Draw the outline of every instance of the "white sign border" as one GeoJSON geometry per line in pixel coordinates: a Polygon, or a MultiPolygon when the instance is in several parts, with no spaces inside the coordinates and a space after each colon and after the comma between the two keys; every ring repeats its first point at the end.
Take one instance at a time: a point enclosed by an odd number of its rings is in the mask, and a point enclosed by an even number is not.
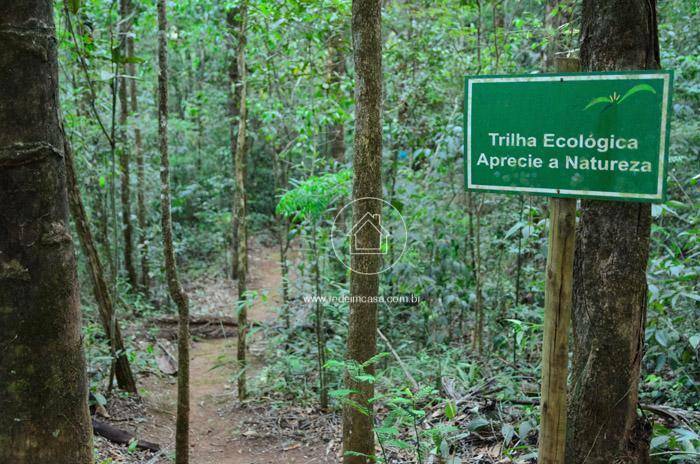
{"type": "Polygon", "coordinates": [[[466,141],[467,155],[467,189],[477,190],[521,192],[528,192],[555,195],[572,195],[577,196],[634,199],[663,200],[663,186],[665,167],[665,158],[668,110],[668,101],[670,93],[670,73],[626,73],[624,74],[544,75],[509,77],[500,77],[468,78],[467,101],[467,137],[466,141]],[[661,121],[657,194],[645,194],[620,192],[557,189],[532,187],[494,186],[472,184],[471,143],[472,90],[473,84],[488,83],[519,82],[573,81],[590,80],[593,78],[603,80],[658,79],[663,79],[662,117],[661,121]]]}

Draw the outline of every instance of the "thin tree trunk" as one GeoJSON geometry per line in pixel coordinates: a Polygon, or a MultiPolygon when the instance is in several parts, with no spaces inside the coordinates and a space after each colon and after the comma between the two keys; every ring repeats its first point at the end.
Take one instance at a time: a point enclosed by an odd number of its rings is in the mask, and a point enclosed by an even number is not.
{"type": "MultiPolygon", "coordinates": [[[[327,63],[328,82],[331,95],[339,95],[342,90],[339,89],[342,77],[345,73],[345,58],[343,52],[343,37],[341,33],[331,35],[328,45],[329,56],[327,63]]],[[[342,121],[332,122],[328,129],[328,152],[331,158],[341,164],[345,163],[345,128],[342,121]]]]}
{"type": "MultiPolygon", "coordinates": [[[[647,300],[646,270],[649,252],[649,240],[651,221],[650,204],[644,203],[583,200],[581,204],[581,213],[577,236],[574,275],[574,301],[573,314],[574,356],[569,408],[566,462],[571,464],[650,463],[649,446],[650,428],[648,422],[637,414],[638,388],[643,351],[647,300]]],[[[659,53],[656,8],[655,0],[584,0],[582,12],[581,45],[582,69],[589,71],[603,71],[659,68],[659,53]]]]}
{"type": "Polygon", "coordinates": [[[483,195],[480,195],[479,204],[476,209],[475,242],[473,251],[474,263],[475,291],[476,295],[475,310],[475,320],[474,335],[472,341],[472,347],[475,352],[482,355],[483,349],[484,315],[483,300],[483,291],[482,286],[483,280],[481,260],[481,214],[483,203],[483,195]]]}
{"type": "MultiPolygon", "coordinates": [[[[353,204],[353,220],[356,225],[366,214],[381,215],[381,201],[377,200],[382,197],[381,170],[382,126],[381,122],[382,80],[381,2],[377,0],[352,0],[352,34],[356,77],[355,90],[356,110],[353,167],[355,175],[353,185],[353,200],[369,197],[378,199],[357,201],[353,204]]],[[[379,278],[380,256],[376,254],[366,255],[353,254],[351,261],[350,295],[353,299],[350,305],[347,348],[347,359],[362,364],[376,354],[377,308],[376,299],[379,288],[379,278]]],[[[343,410],[343,464],[367,464],[374,462],[375,446],[373,427],[374,413],[370,400],[374,395],[374,384],[360,381],[348,374],[346,378],[347,387],[355,392],[349,398],[367,411],[362,411],[347,403],[343,410]]],[[[360,228],[355,238],[357,248],[375,249],[379,247],[379,236],[370,232],[371,227],[360,228]]],[[[370,374],[374,373],[374,366],[364,368],[370,374]]]]}
{"type": "Polygon", "coordinates": [[[247,27],[247,1],[244,0],[240,8],[240,24],[237,59],[240,93],[239,120],[235,156],[236,197],[237,203],[236,209],[238,220],[237,229],[238,249],[237,253],[238,275],[238,325],[237,358],[239,371],[237,384],[238,388],[238,397],[242,400],[247,397],[246,378],[246,340],[248,332],[247,311],[247,283],[248,261],[247,252],[246,205],[247,201],[245,179],[245,173],[247,114],[246,95],[247,91],[245,49],[247,41],[246,33],[247,27]]]}
{"type": "Polygon", "coordinates": [[[283,319],[285,323],[285,328],[289,329],[291,326],[291,321],[289,303],[290,303],[289,288],[289,269],[288,252],[290,243],[289,240],[289,220],[286,218],[279,218],[282,222],[279,233],[280,239],[280,260],[282,279],[283,314],[283,319]]]}
{"type": "Polygon", "coordinates": [[[75,254],[68,224],[68,208],[62,134],[59,120],[57,43],[54,24],[53,2],[34,0],[0,2],[0,162],[0,320],[0,462],[16,464],[93,464],[91,425],[87,405],[87,380],[81,333],[81,320],[75,254]]]}
{"type": "MultiPolygon", "coordinates": [[[[289,329],[291,324],[289,306],[289,273],[288,252],[290,243],[289,240],[289,218],[276,214],[277,230],[279,243],[280,263],[282,282],[282,317],[285,324],[285,328],[289,329]]],[[[283,167],[280,159],[281,153],[280,149],[276,147],[274,159],[275,193],[285,192],[287,188],[286,171],[283,167]]]]}
{"type": "MultiPolygon", "coordinates": [[[[147,214],[145,202],[145,188],[146,184],[145,173],[145,162],[143,150],[142,133],[140,128],[137,83],[135,76],[136,72],[135,64],[131,63],[127,66],[129,75],[133,76],[129,83],[131,110],[132,117],[138,120],[134,123],[134,144],[136,157],[137,171],[137,182],[136,186],[137,206],[138,236],[138,247],[140,256],[141,270],[141,278],[139,282],[139,288],[147,299],[150,299],[150,288],[151,286],[150,275],[149,251],[147,214]]],[[[128,57],[135,57],[135,48],[134,37],[127,37],[128,57]]]]}
{"type": "Polygon", "coordinates": [[[161,157],[161,216],[163,239],[165,270],[169,292],[178,309],[178,378],[176,434],[176,464],[187,464],[189,460],[189,413],[190,409],[189,388],[189,345],[190,341],[189,322],[189,307],[188,296],[184,291],[179,280],[176,260],[174,251],[172,230],[169,157],[168,148],[168,65],[166,0],[158,0],[158,56],[159,60],[158,95],[159,144],[161,157]]]}
{"type": "MultiPolygon", "coordinates": [[[[130,163],[130,146],[127,127],[129,115],[129,105],[127,87],[127,81],[126,77],[121,77],[119,85],[120,113],[119,120],[121,148],[119,154],[121,193],[122,225],[124,245],[124,263],[129,283],[132,289],[136,289],[138,285],[138,278],[133,261],[133,227],[131,219],[130,163]]],[[[129,16],[131,7],[130,0],[121,0],[120,9],[121,22],[119,33],[120,49],[123,57],[128,57],[127,35],[130,31],[130,21],[129,16]]],[[[124,65],[123,68],[126,73],[128,66],[124,65]]]]}
{"type": "MultiPolygon", "coordinates": [[[[230,48],[232,52],[231,60],[229,64],[229,115],[230,119],[229,126],[229,131],[231,143],[230,148],[231,158],[234,171],[234,180],[236,177],[236,160],[238,131],[237,127],[240,119],[241,82],[238,63],[239,46],[241,21],[240,20],[241,8],[233,8],[227,12],[227,24],[229,31],[230,48]]],[[[238,202],[237,196],[238,187],[234,186],[232,199],[231,242],[231,279],[238,279],[238,258],[239,250],[238,245],[239,239],[238,235],[239,217],[237,210],[238,202]]]]}
{"type": "Polygon", "coordinates": [[[325,354],[326,346],[324,332],[324,325],[323,321],[324,313],[323,307],[320,300],[321,286],[318,243],[316,228],[312,225],[312,245],[313,261],[314,283],[315,294],[317,298],[315,305],[315,329],[317,341],[317,357],[319,372],[319,387],[320,409],[324,411],[328,409],[328,393],[324,369],[325,363],[325,354]]]}
{"type": "Polygon", "coordinates": [[[137,394],[136,384],[126,353],[124,343],[116,316],[112,298],[104,274],[103,266],[95,245],[90,224],[83,203],[76,172],[72,147],[64,133],[64,150],[68,196],[71,214],[82,246],[87,259],[95,297],[104,331],[110,341],[111,353],[115,360],[115,374],[119,388],[130,393],[137,394]]]}
{"type": "MultiPolygon", "coordinates": [[[[517,256],[516,261],[516,272],[514,290],[514,306],[518,306],[520,303],[521,273],[522,273],[522,243],[523,235],[521,230],[518,234],[517,256]]],[[[519,212],[519,220],[521,223],[523,218],[524,204],[524,195],[519,195],[519,201],[520,205],[519,212]]]]}
{"type": "Polygon", "coordinates": [[[106,184],[102,185],[101,179],[95,179],[94,183],[96,184],[95,191],[95,206],[98,224],[97,228],[96,239],[101,248],[103,255],[106,259],[109,272],[109,280],[111,283],[116,272],[110,240],[109,227],[109,217],[107,209],[108,191],[106,184]]]}

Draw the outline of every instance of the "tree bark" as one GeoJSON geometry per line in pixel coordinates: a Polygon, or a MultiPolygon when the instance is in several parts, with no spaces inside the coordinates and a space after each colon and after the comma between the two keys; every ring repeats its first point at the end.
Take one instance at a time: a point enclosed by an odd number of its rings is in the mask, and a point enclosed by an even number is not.
{"type": "Polygon", "coordinates": [[[81,321],[74,249],[68,225],[68,210],[62,134],[59,121],[57,46],[53,15],[53,2],[42,0],[0,1],[0,126],[0,412],[0,462],[16,464],[93,464],[92,437],[87,404],[87,383],[80,327],[81,321]]]}
{"type": "MultiPolygon", "coordinates": [[[[574,276],[574,297],[573,318],[574,352],[571,395],[568,414],[567,463],[649,463],[649,430],[648,422],[637,415],[638,391],[643,347],[647,297],[646,268],[648,259],[651,218],[649,203],[640,203],[585,200],[581,202],[581,215],[577,235],[574,276]]],[[[655,0],[584,0],[582,12],[581,47],[582,68],[587,71],[603,71],[659,68],[659,56],[655,0]]]]}
{"type": "Polygon", "coordinates": [[[92,232],[80,191],[75,166],[75,162],[72,147],[64,133],[64,150],[69,206],[76,229],[87,260],[93,285],[93,289],[104,331],[110,342],[112,355],[115,359],[115,374],[119,388],[130,393],[137,394],[137,387],[126,353],[120,327],[115,315],[113,301],[104,274],[104,269],[93,238],[92,232]]]}
{"type": "MultiPolygon", "coordinates": [[[[119,80],[119,90],[120,110],[119,123],[121,144],[119,153],[122,220],[122,227],[124,243],[124,263],[129,283],[132,289],[136,289],[138,285],[138,278],[133,260],[133,227],[131,219],[130,159],[130,146],[127,127],[129,116],[129,105],[127,87],[127,79],[122,76],[119,80]]],[[[120,7],[121,21],[119,31],[120,49],[122,58],[128,57],[127,36],[131,29],[129,16],[131,8],[130,0],[121,0],[120,7]]],[[[126,64],[122,65],[125,74],[129,68],[126,64]]]]}
{"type": "MultiPolygon", "coordinates": [[[[137,206],[138,238],[138,244],[141,266],[141,278],[139,282],[139,288],[147,299],[150,299],[150,291],[151,283],[150,278],[149,247],[147,227],[148,229],[147,215],[145,201],[145,187],[146,183],[145,174],[145,162],[143,148],[142,136],[139,121],[137,120],[134,126],[134,144],[136,157],[137,171],[137,182],[136,186],[137,206]]],[[[135,120],[139,118],[138,91],[137,92],[136,69],[135,64],[131,63],[127,65],[128,74],[134,77],[129,82],[131,109],[131,113],[135,120]]],[[[127,37],[128,57],[135,57],[135,48],[134,37],[127,37]]]]}
{"type": "MultiPolygon", "coordinates": [[[[328,45],[328,51],[329,55],[327,65],[329,92],[333,95],[340,97],[340,85],[342,78],[346,71],[345,66],[345,57],[343,53],[343,38],[342,34],[338,33],[333,35],[329,38],[328,45]]],[[[331,158],[341,164],[345,164],[345,128],[342,121],[338,121],[332,123],[328,128],[328,152],[331,158]]]]}
{"type": "Polygon", "coordinates": [[[173,243],[171,209],[170,176],[168,145],[168,64],[167,33],[168,27],[166,7],[166,0],[158,0],[158,55],[159,61],[158,96],[159,145],[161,157],[161,217],[166,278],[170,295],[177,307],[179,320],[178,331],[178,375],[176,437],[176,464],[187,464],[189,460],[189,413],[190,409],[189,386],[189,345],[190,341],[189,324],[189,304],[188,297],[181,285],[179,278],[173,243]]]}
{"type": "MultiPolygon", "coordinates": [[[[238,45],[241,24],[240,17],[241,12],[240,8],[232,8],[227,13],[227,24],[229,31],[230,48],[232,52],[231,60],[229,64],[229,114],[230,118],[229,131],[231,143],[230,147],[231,157],[234,173],[234,181],[236,177],[236,164],[237,142],[238,132],[237,127],[240,117],[241,83],[238,64],[239,44],[238,45]]],[[[238,203],[237,194],[237,187],[235,184],[232,197],[231,242],[231,279],[238,279],[238,254],[239,250],[238,245],[239,238],[238,233],[239,222],[237,208],[238,203]]]]}
{"type": "Polygon", "coordinates": [[[538,464],[563,464],[565,455],[568,354],[568,333],[571,313],[576,212],[576,199],[564,198],[551,198],[549,202],[550,218],[545,284],[544,329],[542,351],[542,375],[540,408],[541,412],[538,459],[538,464]]]}
{"type": "MultiPolygon", "coordinates": [[[[352,35],[356,76],[355,91],[356,106],[353,167],[355,175],[353,185],[353,200],[369,197],[377,198],[377,200],[356,201],[353,205],[353,220],[356,225],[367,213],[375,215],[381,213],[382,186],[381,181],[382,113],[382,71],[381,0],[352,0],[352,35]]],[[[351,272],[350,293],[353,300],[350,304],[347,350],[347,359],[361,364],[376,354],[377,307],[376,300],[379,288],[379,276],[380,256],[376,254],[366,255],[354,254],[351,260],[351,272]]],[[[368,464],[374,460],[373,408],[369,400],[374,396],[374,384],[358,381],[349,374],[346,379],[347,388],[357,391],[349,397],[366,410],[367,414],[348,404],[343,407],[343,464],[368,464]]],[[[370,226],[359,230],[356,246],[363,248],[377,248],[379,237],[369,231],[370,226]]],[[[371,375],[374,371],[374,367],[370,365],[365,370],[371,375]]]]}
{"type": "Polygon", "coordinates": [[[239,82],[239,120],[234,163],[235,169],[237,228],[237,258],[238,300],[237,304],[238,322],[237,358],[239,371],[237,385],[239,399],[243,400],[247,397],[246,378],[246,338],[248,333],[247,310],[247,280],[248,264],[246,214],[247,210],[247,201],[245,179],[246,138],[247,122],[247,107],[246,98],[247,90],[245,49],[247,42],[246,38],[248,6],[247,1],[244,0],[240,7],[240,28],[238,36],[237,63],[239,82]]]}

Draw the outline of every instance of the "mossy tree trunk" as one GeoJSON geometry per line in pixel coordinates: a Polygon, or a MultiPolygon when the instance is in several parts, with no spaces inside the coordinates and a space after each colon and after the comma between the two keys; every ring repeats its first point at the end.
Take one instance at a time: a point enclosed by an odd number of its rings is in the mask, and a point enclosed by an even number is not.
{"type": "MultiPolygon", "coordinates": [[[[128,97],[127,78],[123,76],[118,80],[120,107],[119,126],[120,130],[119,135],[120,142],[119,159],[120,171],[122,227],[124,246],[124,263],[127,274],[128,281],[132,289],[136,289],[138,285],[138,278],[133,259],[133,225],[131,219],[130,154],[130,144],[128,128],[129,115],[130,111],[128,97]]],[[[121,20],[119,30],[120,51],[122,58],[128,58],[128,37],[131,27],[130,11],[131,9],[130,0],[121,0],[120,7],[121,20]]],[[[123,75],[128,70],[128,66],[124,63],[122,67],[123,75]]]]}
{"type": "MultiPolygon", "coordinates": [[[[637,414],[638,388],[643,350],[647,300],[646,273],[651,222],[650,204],[585,200],[581,203],[581,213],[577,236],[574,276],[574,303],[572,316],[574,343],[572,382],[568,414],[567,463],[576,464],[584,462],[592,464],[629,463],[649,463],[649,424],[637,414]]],[[[582,12],[581,45],[581,63],[584,71],[603,71],[659,68],[659,58],[657,22],[655,0],[584,0],[582,12]]]]}
{"type": "MultiPolygon", "coordinates": [[[[382,124],[381,120],[382,82],[381,2],[377,0],[354,0],[352,4],[352,36],[356,78],[355,87],[355,126],[353,168],[354,172],[353,200],[371,197],[376,200],[356,201],[353,205],[353,222],[357,225],[366,214],[381,215],[382,185],[381,180],[382,124]]],[[[350,293],[353,300],[350,305],[347,347],[347,359],[361,364],[376,355],[377,306],[376,301],[379,285],[380,254],[353,254],[351,261],[351,272],[350,293]]],[[[373,427],[374,414],[370,400],[374,395],[374,384],[356,380],[351,374],[346,377],[347,388],[356,391],[349,398],[367,411],[362,411],[347,403],[343,411],[343,464],[367,464],[374,462],[375,446],[373,427]]],[[[355,238],[357,248],[375,249],[379,247],[379,236],[370,232],[371,227],[360,228],[355,238]]],[[[364,370],[372,375],[375,368],[370,365],[364,370]]]]}
{"type": "MultiPolygon", "coordinates": [[[[238,130],[240,115],[241,83],[238,64],[239,50],[239,39],[241,23],[241,8],[231,8],[227,13],[226,19],[229,32],[228,37],[231,56],[228,68],[229,80],[229,90],[228,94],[229,102],[229,131],[231,143],[230,148],[234,180],[236,179],[236,161],[238,130]]],[[[237,210],[238,204],[238,187],[234,185],[232,200],[231,239],[231,279],[238,279],[238,262],[239,250],[238,245],[239,239],[238,235],[239,219],[237,210]]]]}
{"type": "Polygon", "coordinates": [[[179,279],[176,259],[174,251],[172,226],[168,134],[168,60],[167,37],[168,26],[166,6],[166,0],[158,0],[157,6],[158,10],[158,96],[159,146],[161,157],[161,219],[166,277],[169,292],[178,309],[178,377],[176,431],[176,464],[187,464],[189,460],[189,415],[190,409],[189,386],[189,345],[190,341],[189,320],[189,298],[183,289],[179,279]]]}
{"type": "Polygon", "coordinates": [[[107,337],[110,341],[111,352],[115,362],[114,370],[119,388],[136,395],[137,387],[127,356],[120,326],[116,317],[112,296],[109,291],[102,263],[94,241],[92,231],[82,199],[76,172],[74,156],[70,142],[65,137],[64,146],[64,151],[67,181],[68,196],[71,214],[83,249],[88,262],[95,298],[103,328],[107,337]]]}
{"type": "MultiPolygon", "coordinates": [[[[134,128],[134,147],[136,159],[137,178],[136,182],[138,241],[138,246],[141,268],[141,273],[139,283],[139,288],[146,298],[150,300],[150,265],[146,200],[146,185],[145,162],[143,147],[143,141],[139,117],[138,92],[136,74],[136,65],[132,62],[126,66],[128,74],[133,77],[129,81],[129,94],[131,117],[135,119],[134,128]]],[[[130,34],[127,38],[127,56],[135,58],[135,39],[130,34]]]]}
{"type": "Polygon", "coordinates": [[[0,412],[0,462],[16,464],[91,464],[93,460],[91,428],[87,405],[87,382],[80,327],[81,321],[74,249],[69,227],[63,140],[59,117],[57,51],[52,2],[45,0],[0,1],[0,162],[0,412]]]}
{"type": "Polygon", "coordinates": [[[248,18],[248,3],[244,0],[240,7],[240,11],[237,56],[237,65],[239,84],[239,94],[238,129],[234,160],[235,172],[235,192],[237,227],[237,254],[238,300],[237,304],[238,322],[237,360],[239,370],[237,383],[239,399],[243,400],[247,398],[246,375],[246,340],[248,332],[247,311],[247,282],[248,262],[246,214],[247,210],[247,201],[245,179],[245,175],[247,119],[247,93],[245,48],[247,43],[246,33],[248,18]]]}

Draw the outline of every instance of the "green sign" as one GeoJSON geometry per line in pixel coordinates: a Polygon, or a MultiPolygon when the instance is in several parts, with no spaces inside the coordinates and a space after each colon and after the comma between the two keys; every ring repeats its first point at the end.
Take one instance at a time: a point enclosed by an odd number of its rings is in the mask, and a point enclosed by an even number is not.
{"type": "Polygon", "coordinates": [[[664,200],[670,126],[672,71],[635,71],[633,72],[550,74],[515,76],[478,76],[466,78],[465,119],[465,184],[468,189],[508,193],[523,193],[555,196],[659,202],[664,200]]]}

